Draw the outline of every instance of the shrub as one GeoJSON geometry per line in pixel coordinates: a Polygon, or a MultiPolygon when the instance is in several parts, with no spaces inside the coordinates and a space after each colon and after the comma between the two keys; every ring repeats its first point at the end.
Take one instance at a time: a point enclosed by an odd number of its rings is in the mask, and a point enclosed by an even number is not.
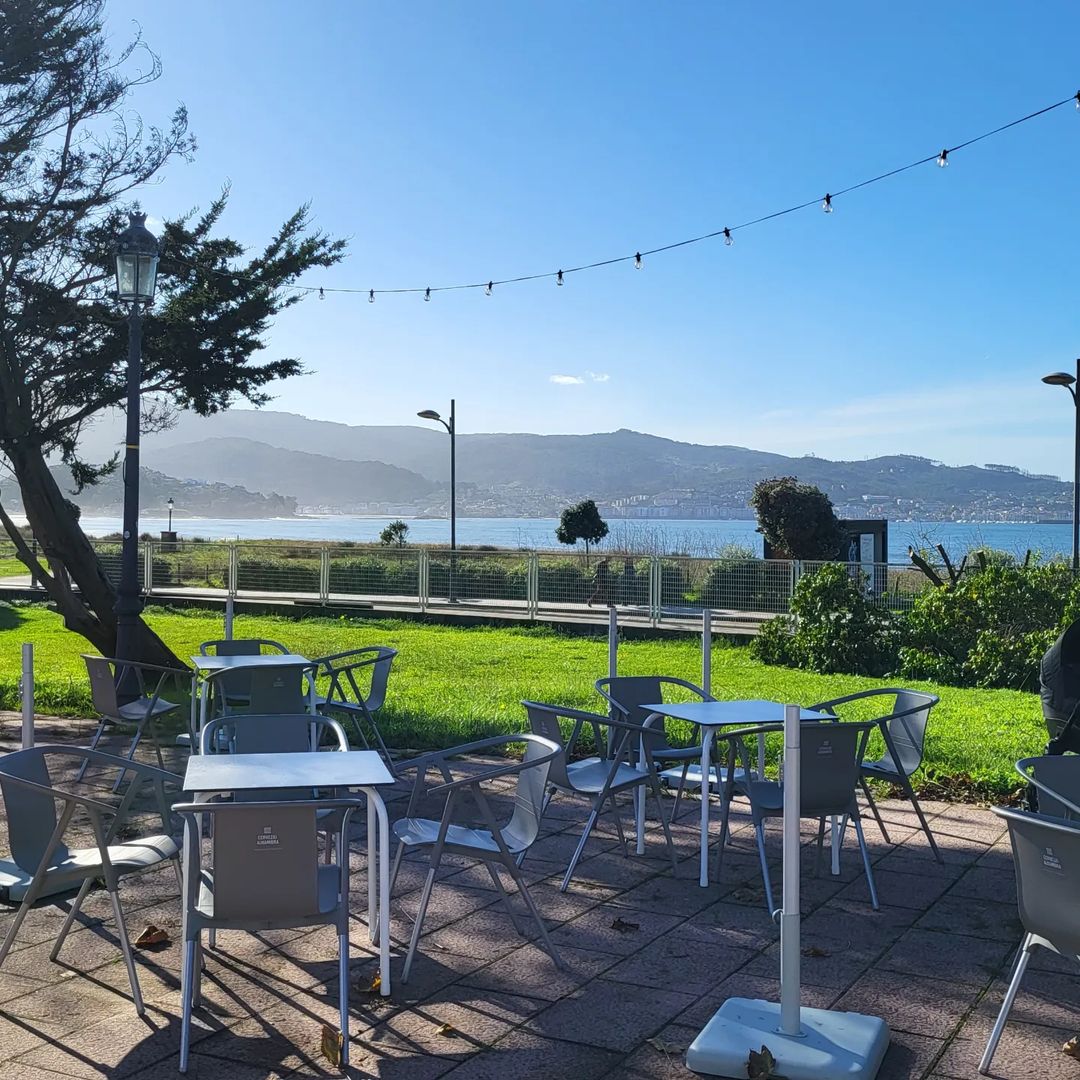
{"type": "Polygon", "coordinates": [[[757,636],[751,642],[750,650],[755,659],[767,664],[782,666],[797,666],[798,662],[796,652],[794,636],[795,623],[789,616],[780,615],[767,621],[760,626],[757,636]]]}

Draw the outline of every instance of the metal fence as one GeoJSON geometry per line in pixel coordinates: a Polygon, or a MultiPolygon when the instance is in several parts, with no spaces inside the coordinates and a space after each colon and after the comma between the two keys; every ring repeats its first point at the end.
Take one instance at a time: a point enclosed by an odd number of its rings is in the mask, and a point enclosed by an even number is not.
{"type": "MultiPolygon", "coordinates": [[[[790,610],[791,593],[799,579],[826,564],[816,562],[639,555],[584,556],[581,552],[544,552],[470,549],[456,552],[413,545],[398,547],[350,544],[141,540],[140,585],[148,596],[226,597],[336,604],[368,604],[378,609],[479,611],[520,619],[566,616],[600,621],[611,604],[619,609],[620,618],[658,624],[698,619],[706,608],[734,623],[755,623],[790,610]]],[[[911,565],[849,565],[873,603],[898,611],[910,609],[916,594],[932,586],[924,575],[911,565]]],[[[13,545],[0,543],[0,585],[29,587],[29,575],[17,560],[13,545]]],[[[120,574],[120,542],[93,541],[107,575],[115,582],[120,574]]]]}

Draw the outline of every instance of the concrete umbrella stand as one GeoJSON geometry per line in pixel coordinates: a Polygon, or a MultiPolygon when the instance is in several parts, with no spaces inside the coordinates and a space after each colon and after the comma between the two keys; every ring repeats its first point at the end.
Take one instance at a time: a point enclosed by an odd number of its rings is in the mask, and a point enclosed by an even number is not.
{"type": "Polygon", "coordinates": [[[871,1080],[876,1076],[889,1043],[888,1025],[880,1018],[854,1013],[800,1007],[800,707],[785,706],[784,733],[783,903],[781,914],[781,1002],[729,997],[687,1049],[686,1064],[694,1072],[742,1080],[750,1076],[776,1076],[791,1080],[871,1080]],[[770,1066],[763,1046],[775,1061],[770,1066]],[[755,1060],[759,1053],[765,1061],[755,1060]]]}

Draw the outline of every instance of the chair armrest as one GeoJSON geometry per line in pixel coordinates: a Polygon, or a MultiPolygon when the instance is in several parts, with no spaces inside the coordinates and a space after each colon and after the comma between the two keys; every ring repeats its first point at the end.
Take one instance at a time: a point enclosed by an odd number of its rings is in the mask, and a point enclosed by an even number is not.
{"type": "Polygon", "coordinates": [[[93,798],[35,782],[5,772],[4,777],[4,783],[11,783],[51,798],[78,805],[99,813],[117,814],[119,808],[112,805],[93,798]]]}
{"type": "Polygon", "coordinates": [[[46,755],[75,757],[134,772],[148,778],[154,778],[166,782],[173,781],[182,787],[183,775],[97,750],[59,745],[47,745],[40,748],[46,755]]]}

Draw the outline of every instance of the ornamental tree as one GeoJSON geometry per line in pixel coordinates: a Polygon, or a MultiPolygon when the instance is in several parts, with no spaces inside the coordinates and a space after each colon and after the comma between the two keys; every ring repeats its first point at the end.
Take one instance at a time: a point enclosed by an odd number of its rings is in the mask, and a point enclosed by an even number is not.
{"type": "MultiPolygon", "coordinates": [[[[117,468],[118,455],[105,462],[85,461],[79,454],[79,433],[94,417],[125,402],[126,321],[114,298],[113,245],[140,188],[155,179],[171,159],[190,160],[195,148],[182,105],[163,128],[146,126],[130,112],[133,93],[160,75],[159,61],[138,38],[115,57],[107,49],[99,0],[0,0],[0,456],[20,489],[24,511],[41,554],[36,557],[0,501],[0,523],[71,629],[81,634],[106,656],[115,652],[115,591],[78,522],[78,512],[47,467],[58,459],[72,471],[75,493],[117,468]]],[[[260,359],[272,318],[304,295],[284,289],[306,270],[336,264],[344,245],[311,228],[307,206],[300,207],[259,250],[249,251],[217,230],[229,196],[227,188],[209,207],[163,223],[156,303],[143,324],[142,431],[166,428],[180,409],[212,414],[242,399],[257,405],[269,400],[268,385],[302,371],[298,357],[260,359]]],[[[135,647],[146,661],[169,662],[173,655],[143,623],[135,647]]]]}
{"type": "Polygon", "coordinates": [[[561,543],[574,546],[579,540],[584,542],[585,548],[586,566],[588,564],[590,544],[599,542],[608,535],[609,529],[607,524],[600,516],[595,503],[591,498],[563,510],[556,531],[556,538],[561,543]]]}
{"type": "Polygon", "coordinates": [[[829,497],[814,485],[798,483],[796,478],[790,476],[761,480],[755,486],[749,503],[756,511],[759,530],[781,558],[807,560],[832,560],[838,557],[844,538],[844,534],[829,497]]]}

